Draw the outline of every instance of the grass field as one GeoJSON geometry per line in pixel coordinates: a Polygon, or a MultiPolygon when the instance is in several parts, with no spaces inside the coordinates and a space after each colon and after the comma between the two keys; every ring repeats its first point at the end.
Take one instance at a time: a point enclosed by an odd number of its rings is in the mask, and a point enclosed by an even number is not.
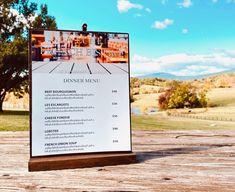
{"type": "MultiPolygon", "coordinates": [[[[157,115],[153,115],[149,116],[145,115],[138,116],[132,115],[132,126],[133,130],[214,130],[231,129],[235,129],[235,122],[211,121],[199,120],[175,117],[169,117],[163,114],[165,113],[161,113],[157,115]]],[[[0,114],[0,131],[25,131],[29,130],[29,113],[20,111],[7,111],[0,114]]]]}
{"type": "MultiPolygon", "coordinates": [[[[188,114],[188,118],[183,118],[179,116],[181,115],[175,117],[171,116],[167,116],[165,112],[157,112],[156,115],[148,115],[132,116],[132,123],[133,129],[142,130],[212,130],[231,129],[235,129],[235,121],[234,123],[235,115],[235,87],[230,88],[214,88],[209,91],[207,96],[209,100],[209,106],[212,106],[205,109],[190,109],[191,113],[188,114]],[[233,121],[223,121],[225,119],[233,119],[233,121]],[[206,119],[219,119],[217,120],[204,120],[206,119]],[[196,116],[198,119],[191,118],[196,116]],[[223,120],[217,121],[222,118],[223,120]],[[160,115],[164,113],[165,115],[160,115]]],[[[156,106],[158,102],[158,98],[159,94],[141,94],[135,95],[136,101],[131,105],[140,108],[143,113],[144,109],[152,106],[156,106]]],[[[176,115],[181,113],[184,114],[188,112],[188,109],[179,109],[175,110],[170,110],[168,111],[176,115]]]]}
{"type": "Polygon", "coordinates": [[[235,130],[235,122],[215,121],[206,120],[194,119],[175,117],[170,117],[166,116],[154,115],[148,116],[150,115],[145,115],[137,116],[133,115],[132,118],[132,124],[133,130],[231,130],[231,129],[235,130]]]}
{"type": "Polygon", "coordinates": [[[29,130],[29,112],[25,111],[5,111],[2,113],[0,113],[0,131],[24,131],[29,130]]]}
{"type": "Polygon", "coordinates": [[[222,106],[228,107],[226,106],[235,106],[235,88],[215,88],[217,89],[212,89],[212,90],[208,92],[209,106],[213,106],[217,107],[222,106]]]}
{"type": "MultiPolygon", "coordinates": [[[[164,112],[159,112],[155,115],[150,116],[146,115],[137,116],[133,115],[132,118],[132,126],[133,130],[210,130],[214,129],[218,130],[225,129],[235,129],[235,122],[215,121],[197,119],[166,116],[164,112]]],[[[207,112],[200,113],[200,109],[194,109],[197,116],[203,117],[206,116],[210,117],[213,116],[226,117],[230,118],[235,116],[235,88],[230,89],[215,89],[209,93],[210,104],[224,107],[218,107],[208,108],[207,112]]],[[[21,111],[6,111],[0,114],[0,131],[25,131],[29,130],[29,112],[21,111]]],[[[138,99],[141,99],[137,103],[141,105],[154,106],[156,103],[156,98],[157,94],[150,94],[143,97],[138,99]]]]}
{"type": "MultiPolygon", "coordinates": [[[[193,109],[189,116],[196,116],[200,118],[198,119],[177,117],[171,116],[167,116],[165,112],[157,112],[156,115],[139,115],[141,116],[132,115],[132,126],[133,130],[212,130],[231,129],[235,129],[235,124],[234,120],[230,122],[231,121],[220,121],[204,120],[203,118],[207,117],[211,118],[215,117],[219,117],[224,119],[228,118],[235,119],[235,87],[230,88],[219,88],[211,89],[208,93],[209,105],[215,107],[210,107],[206,110],[202,109],[193,109]]],[[[0,113],[0,131],[24,131],[29,130],[29,112],[17,111],[5,111],[4,113],[0,113]]],[[[159,93],[152,93],[150,94],[143,94],[135,95],[136,101],[131,106],[138,107],[144,112],[145,108],[157,106],[159,93]]],[[[145,90],[149,91],[154,87],[152,86],[144,86],[145,90]],[[150,90],[147,90],[148,87],[150,90]]],[[[176,110],[175,114],[176,113],[184,113],[185,108],[181,110],[176,110]]]]}

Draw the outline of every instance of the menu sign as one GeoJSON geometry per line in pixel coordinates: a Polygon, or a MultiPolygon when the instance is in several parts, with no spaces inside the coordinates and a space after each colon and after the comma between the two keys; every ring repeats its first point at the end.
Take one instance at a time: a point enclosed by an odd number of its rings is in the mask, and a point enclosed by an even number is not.
{"type": "Polygon", "coordinates": [[[93,32],[50,30],[31,30],[30,37],[30,44],[31,50],[30,54],[31,104],[31,157],[54,155],[105,152],[131,152],[129,88],[129,55],[128,34],[122,33],[93,32]]]}

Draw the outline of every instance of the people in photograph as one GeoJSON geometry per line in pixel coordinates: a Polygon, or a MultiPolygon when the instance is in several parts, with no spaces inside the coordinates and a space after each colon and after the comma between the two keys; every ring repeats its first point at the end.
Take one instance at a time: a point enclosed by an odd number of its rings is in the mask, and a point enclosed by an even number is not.
{"type": "Polygon", "coordinates": [[[120,55],[124,58],[126,55],[125,49],[122,47],[120,50],[120,55]]]}

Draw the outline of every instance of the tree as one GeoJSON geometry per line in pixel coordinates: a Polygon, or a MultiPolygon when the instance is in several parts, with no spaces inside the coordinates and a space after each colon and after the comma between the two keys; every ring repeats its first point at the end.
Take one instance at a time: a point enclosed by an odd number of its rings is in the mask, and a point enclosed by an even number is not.
{"type": "Polygon", "coordinates": [[[165,109],[163,110],[168,109],[168,106],[169,100],[173,91],[173,90],[174,89],[170,88],[168,89],[167,89],[165,93],[160,95],[158,101],[160,110],[161,109],[165,109]]]}
{"type": "Polygon", "coordinates": [[[29,0],[4,0],[3,2],[1,0],[0,9],[0,111],[2,111],[2,105],[4,100],[7,93],[13,91],[16,96],[21,97],[24,92],[28,90],[28,61],[27,36],[27,32],[30,27],[39,28],[56,29],[57,27],[56,22],[54,17],[48,15],[47,6],[42,4],[40,13],[36,16],[37,4],[35,3],[29,3],[29,0]]]}
{"type": "Polygon", "coordinates": [[[56,22],[55,17],[48,15],[48,8],[46,4],[43,4],[40,6],[41,12],[35,19],[32,24],[32,27],[35,28],[54,29],[57,29],[57,25],[56,22]]]}
{"type": "Polygon", "coordinates": [[[26,29],[30,26],[32,22],[32,18],[35,16],[35,12],[37,9],[37,4],[35,3],[29,3],[29,0],[0,0],[3,1],[0,5],[0,33],[1,31],[0,37],[0,41],[7,41],[20,37],[24,34],[26,29]]]}
{"type": "Polygon", "coordinates": [[[190,83],[173,81],[169,86],[169,88],[164,94],[160,95],[159,100],[159,105],[161,109],[166,109],[181,108],[188,107],[192,108],[201,107],[206,107],[207,105],[206,92],[205,90],[198,90],[194,85],[193,87],[190,83]]]}
{"type": "Polygon", "coordinates": [[[0,67],[1,71],[0,82],[1,95],[0,100],[0,110],[2,110],[2,104],[6,95],[6,93],[12,91],[13,88],[17,89],[16,90],[20,88],[20,83],[28,79],[28,74],[27,67],[25,67],[25,63],[27,63],[27,59],[26,55],[27,51],[25,47],[27,45],[23,39],[19,38],[20,39],[16,39],[12,42],[3,42],[0,47],[0,67]]]}
{"type": "Polygon", "coordinates": [[[130,103],[133,103],[135,100],[135,98],[134,98],[132,93],[130,93],[130,103]]]}
{"type": "Polygon", "coordinates": [[[140,81],[141,81],[139,78],[135,77],[131,77],[130,81],[130,85],[131,89],[138,87],[140,87],[140,83],[141,85],[140,81]]]}

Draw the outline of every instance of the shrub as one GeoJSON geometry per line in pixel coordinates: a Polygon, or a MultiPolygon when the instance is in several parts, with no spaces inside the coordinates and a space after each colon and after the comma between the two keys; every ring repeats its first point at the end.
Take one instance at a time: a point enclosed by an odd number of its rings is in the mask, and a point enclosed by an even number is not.
{"type": "Polygon", "coordinates": [[[132,92],[130,95],[130,103],[134,102],[135,101],[135,97],[134,99],[132,92]]]}
{"type": "Polygon", "coordinates": [[[189,83],[180,82],[176,81],[174,81],[169,84],[169,89],[164,93],[159,96],[159,105],[160,109],[164,109],[164,110],[168,109],[181,108],[187,107],[191,108],[202,107],[206,107],[207,105],[206,92],[205,90],[197,90],[195,86],[193,86],[189,83]]]}

